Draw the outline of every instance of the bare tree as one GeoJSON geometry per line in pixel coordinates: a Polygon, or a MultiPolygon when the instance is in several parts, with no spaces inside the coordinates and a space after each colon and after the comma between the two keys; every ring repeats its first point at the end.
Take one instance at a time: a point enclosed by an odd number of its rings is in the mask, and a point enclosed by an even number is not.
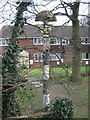
{"type": "Polygon", "coordinates": [[[81,79],[80,67],[81,65],[81,55],[80,57],[81,53],[81,49],[80,34],[79,19],[78,20],[79,14],[80,3],[84,3],[80,1],[82,0],[77,0],[74,2],[69,2],[71,3],[66,2],[63,0],[62,0],[59,5],[55,8],[54,9],[54,10],[58,10],[58,12],[55,13],[55,15],[63,15],[68,17],[72,22],[72,38],[73,52],[72,67],[72,74],[70,80],[75,81],[77,81],[81,79]],[[62,9],[63,8],[65,12],[63,12],[59,11],[59,9],[62,5],[62,9]],[[69,9],[70,11],[68,11],[68,7],[69,9]],[[70,13],[71,12],[71,15],[70,13]]]}

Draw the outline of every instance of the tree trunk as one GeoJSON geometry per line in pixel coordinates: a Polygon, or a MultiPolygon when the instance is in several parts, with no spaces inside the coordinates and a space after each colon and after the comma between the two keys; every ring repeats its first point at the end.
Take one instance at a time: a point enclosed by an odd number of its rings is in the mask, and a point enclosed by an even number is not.
{"type": "Polygon", "coordinates": [[[77,81],[81,79],[81,73],[80,69],[81,63],[81,50],[80,35],[80,30],[78,16],[79,9],[79,5],[80,3],[79,2],[75,2],[73,8],[73,13],[72,28],[72,34],[73,48],[73,52],[72,67],[72,71],[71,80],[73,81],[77,81]]]}
{"type": "Polygon", "coordinates": [[[47,35],[48,36],[44,35],[44,43],[43,48],[44,46],[43,59],[43,104],[44,108],[47,108],[50,103],[50,98],[49,95],[50,97],[48,87],[49,73],[49,51],[50,47],[49,36],[47,35]]]}
{"type": "Polygon", "coordinates": [[[81,51],[80,39],[80,35],[78,34],[80,34],[79,25],[79,21],[75,22],[73,24],[72,40],[73,38],[73,54],[72,67],[72,73],[71,80],[73,81],[77,81],[81,79],[81,71],[80,73],[81,60],[80,61],[81,57],[80,59],[81,51]]]}
{"type": "MultiPolygon", "coordinates": [[[[88,68],[89,66],[88,70],[88,74],[90,77],[90,60],[88,60],[88,68]]],[[[88,31],[88,38],[90,38],[90,26],[89,24],[88,31]]],[[[89,50],[90,48],[88,45],[88,54],[90,54],[89,50]]],[[[89,8],[90,10],[90,7],[89,8]]],[[[89,12],[90,12],[90,11],[89,10],[89,12]]]]}
{"type": "MultiPolygon", "coordinates": [[[[88,14],[89,18],[88,16],[88,24],[89,22],[88,26],[89,24],[88,31],[88,37],[90,40],[90,5],[88,5],[88,14]]],[[[90,76],[90,61],[89,59],[89,64],[88,65],[89,69],[88,72],[88,76],[90,76]]],[[[89,45],[88,48],[88,53],[90,53],[89,50],[89,45]]]]}

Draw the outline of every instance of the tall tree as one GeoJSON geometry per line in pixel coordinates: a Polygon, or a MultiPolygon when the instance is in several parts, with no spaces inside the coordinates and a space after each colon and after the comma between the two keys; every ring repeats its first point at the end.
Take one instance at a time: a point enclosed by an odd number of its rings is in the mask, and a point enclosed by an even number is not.
{"type": "Polygon", "coordinates": [[[23,13],[25,9],[29,4],[30,6],[30,3],[21,3],[17,9],[18,9],[16,16],[15,24],[14,25],[12,31],[12,35],[9,42],[8,47],[4,55],[3,54],[2,63],[2,77],[3,75],[2,88],[3,88],[2,91],[2,116],[3,118],[8,117],[14,116],[16,115],[20,115],[20,112],[15,100],[15,95],[14,95],[16,88],[13,86],[19,82],[17,78],[18,74],[17,67],[19,54],[20,52],[20,50],[18,46],[18,41],[17,36],[21,34],[24,23],[23,25],[23,13]]]}
{"type": "Polygon", "coordinates": [[[80,54],[81,56],[81,49],[80,34],[80,29],[78,17],[79,13],[79,10],[80,2],[76,2],[78,1],[76,0],[77,1],[73,3],[75,4],[72,6],[73,15],[72,13],[72,33],[73,47],[73,53],[72,68],[72,73],[71,80],[73,81],[77,81],[81,79],[81,74],[80,69],[81,59],[80,54]]]}
{"type": "Polygon", "coordinates": [[[80,26],[78,16],[79,18],[79,9],[81,0],[76,0],[75,2],[71,3],[64,2],[63,0],[62,0],[61,4],[65,10],[65,14],[63,12],[62,15],[65,15],[72,21],[72,35],[71,40],[72,38],[73,52],[72,67],[72,74],[70,80],[75,81],[77,81],[81,79],[81,74],[80,70],[81,62],[81,49],[80,34],[80,26]],[[68,12],[68,7],[70,7],[71,12],[72,11],[70,16],[68,12]]]}
{"type": "Polygon", "coordinates": [[[81,62],[81,49],[80,34],[80,26],[78,16],[79,18],[79,11],[81,0],[77,0],[74,2],[68,2],[70,3],[63,1],[65,0],[61,0],[59,5],[57,5],[57,7],[53,9],[54,11],[54,9],[60,11],[54,14],[57,15],[63,15],[68,17],[72,22],[72,35],[71,40],[72,38],[73,52],[72,67],[72,74],[70,80],[75,81],[77,81],[81,79],[81,74],[80,70],[81,62]],[[63,10],[63,7],[65,12],[61,12],[60,10],[60,6],[63,10]],[[71,13],[71,15],[68,11],[68,7],[70,9],[71,13]]]}

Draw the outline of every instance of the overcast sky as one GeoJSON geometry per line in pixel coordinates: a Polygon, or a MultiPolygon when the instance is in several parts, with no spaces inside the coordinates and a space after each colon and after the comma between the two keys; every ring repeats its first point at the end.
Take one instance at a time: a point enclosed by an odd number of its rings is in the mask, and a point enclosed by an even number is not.
{"type": "MultiPolygon", "coordinates": [[[[15,12],[16,12],[15,7],[7,3],[7,5],[3,7],[4,9],[1,8],[4,4],[5,5],[6,2],[8,1],[9,3],[13,3],[13,1],[14,1],[14,6],[15,5],[17,5],[15,3],[17,0],[9,0],[10,1],[7,0],[0,0],[0,15],[0,20],[3,21],[3,19],[8,19],[6,22],[5,20],[3,24],[2,22],[0,25],[1,28],[4,24],[9,24],[11,21],[9,23],[9,19],[11,19],[12,21],[12,17],[14,20],[15,12]]],[[[40,11],[45,10],[51,10],[60,3],[60,0],[53,0],[54,1],[48,5],[47,6],[46,8],[45,6],[41,7],[42,6],[38,7],[38,9],[36,10],[40,11]]],[[[60,25],[69,20],[68,19],[67,17],[57,16],[57,22],[54,22],[55,25],[60,25]]],[[[80,14],[82,14],[87,15],[88,13],[88,5],[84,4],[81,4],[80,7],[80,14]]],[[[48,0],[45,0],[46,1],[42,0],[34,0],[35,4],[46,4],[48,0]]],[[[69,2],[73,2],[76,0],[65,0],[63,1],[69,2]]],[[[80,0],[83,2],[90,2],[90,0],[80,0]]],[[[29,2],[31,0],[25,0],[29,2]]],[[[34,23],[34,20],[32,20],[32,23],[34,23]]],[[[63,12],[63,8],[61,11],[63,12]]],[[[53,1],[51,0],[49,0],[49,1],[53,1]]],[[[81,18],[80,16],[79,18],[81,18]]]]}

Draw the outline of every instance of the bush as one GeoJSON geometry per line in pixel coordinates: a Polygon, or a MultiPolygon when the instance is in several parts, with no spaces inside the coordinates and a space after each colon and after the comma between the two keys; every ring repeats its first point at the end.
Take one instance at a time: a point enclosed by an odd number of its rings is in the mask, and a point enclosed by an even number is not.
{"type": "Polygon", "coordinates": [[[72,101],[71,101],[67,98],[56,98],[55,102],[51,104],[50,111],[52,114],[51,113],[52,118],[58,118],[65,119],[69,119],[73,117],[73,106],[72,101]]]}

